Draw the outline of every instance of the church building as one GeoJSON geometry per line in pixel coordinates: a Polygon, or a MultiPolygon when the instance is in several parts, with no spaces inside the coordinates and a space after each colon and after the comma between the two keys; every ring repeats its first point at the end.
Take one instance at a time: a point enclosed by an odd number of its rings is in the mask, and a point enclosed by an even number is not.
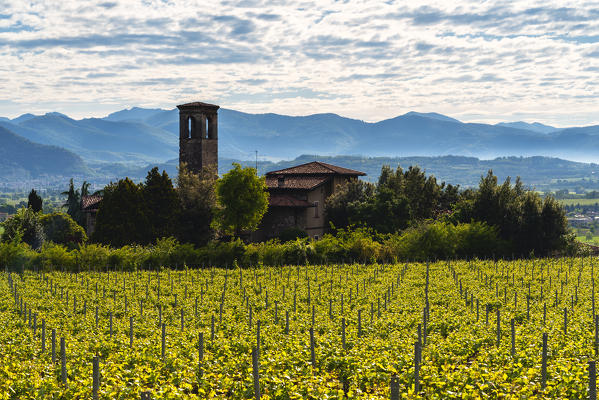
{"type": "MultiPolygon", "coordinates": [[[[324,210],[324,204],[327,198],[337,191],[341,185],[366,173],[316,161],[268,173],[266,175],[266,183],[270,196],[268,209],[257,231],[251,234],[251,240],[259,241],[279,237],[283,231],[292,228],[303,230],[312,238],[317,239],[327,232],[328,224],[324,210]]],[[[200,102],[193,102],[176,106],[179,110],[179,164],[185,163],[190,171],[197,173],[209,169],[217,174],[218,168],[218,112],[219,106],[200,102]]],[[[86,230],[89,236],[93,233],[96,215],[101,203],[101,196],[83,196],[81,208],[86,217],[86,230]]]]}

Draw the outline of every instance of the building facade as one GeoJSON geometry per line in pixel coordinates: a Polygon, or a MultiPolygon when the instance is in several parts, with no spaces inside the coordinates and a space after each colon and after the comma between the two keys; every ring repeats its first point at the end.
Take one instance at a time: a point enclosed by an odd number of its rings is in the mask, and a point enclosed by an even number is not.
{"type": "Polygon", "coordinates": [[[269,206],[257,232],[252,235],[252,240],[265,240],[277,237],[290,228],[304,230],[311,238],[318,239],[328,230],[328,224],[324,210],[324,204],[327,198],[337,191],[340,186],[349,181],[365,175],[366,173],[316,161],[284,169],[266,173],[266,183],[270,195],[269,200],[269,206]]]}

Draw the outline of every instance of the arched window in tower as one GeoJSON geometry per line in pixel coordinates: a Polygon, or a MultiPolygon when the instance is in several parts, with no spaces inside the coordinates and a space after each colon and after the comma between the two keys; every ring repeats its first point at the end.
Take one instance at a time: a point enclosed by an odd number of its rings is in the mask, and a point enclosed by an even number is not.
{"type": "Polygon", "coordinates": [[[194,128],[193,117],[188,117],[187,126],[187,138],[189,139],[193,136],[192,133],[194,128]]]}
{"type": "Polygon", "coordinates": [[[205,119],[206,127],[206,137],[204,138],[210,138],[210,124],[211,126],[210,119],[208,118],[205,119]]]}

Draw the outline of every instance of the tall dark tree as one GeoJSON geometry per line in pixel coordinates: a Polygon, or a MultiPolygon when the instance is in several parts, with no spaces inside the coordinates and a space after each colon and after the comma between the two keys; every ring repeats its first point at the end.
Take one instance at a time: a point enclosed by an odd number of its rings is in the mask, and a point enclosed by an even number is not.
{"type": "Polygon", "coordinates": [[[178,215],[180,208],[179,198],[171,180],[164,170],[161,175],[155,166],[147,175],[142,191],[146,213],[150,228],[148,233],[150,242],[154,242],[156,239],[173,235],[177,224],[176,218],[178,215]]]}
{"type": "Polygon", "coordinates": [[[438,184],[434,176],[426,176],[425,172],[417,167],[410,167],[405,171],[399,166],[394,170],[387,166],[383,166],[376,187],[357,181],[344,186],[326,202],[327,215],[332,223],[340,229],[350,225],[366,226],[382,233],[396,232],[427,219],[435,218],[440,214],[451,210],[460,197],[457,186],[438,184]]]}
{"type": "Polygon", "coordinates": [[[27,207],[32,209],[35,212],[41,212],[43,207],[43,202],[42,198],[38,195],[34,188],[32,189],[28,197],[28,202],[27,207]]]}
{"type": "Polygon", "coordinates": [[[522,182],[517,178],[513,186],[509,177],[500,186],[494,173],[490,170],[487,175],[481,178],[478,190],[469,191],[463,194],[462,199],[457,205],[454,217],[457,221],[464,222],[476,221],[485,222],[489,225],[497,227],[500,237],[512,245],[510,251],[519,256],[527,256],[533,253],[539,256],[548,254],[565,249],[571,241],[571,236],[568,231],[565,211],[553,197],[549,196],[542,200],[538,193],[524,189],[522,182]]]}
{"type": "Polygon", "coordinates": [[[89,190],[90,184],[86,181],[83,182],[80,190],[74,188],[74,183],[71,177],[69,185],[69,189],[61,194],[67,196],[66,202],[62,205],[63,208],[67,208],[67,214],[76,222],[81,226],[85,226],[85,217],[81,209],[81,205],[82,197],[89,195],[89,190]]]}
{"type": "Polygon", "coordinates": [[[81,212],[81,201],[80,192],[74,188],[74,183],[71,177],[69,185],[69,189],[61,194],[67,196],[66,200],[62,207],[67,209],[67,214],[75,221],[79,223],[82,219],[81,212]]]}
{"type": "Polygon", "coordinates": [[[104,195],[97,214],[95,230],[92,238],[94,241],[118,247],[128,244],[145,244],[149,243],[148,231],[150,230],[150,225],[145,210],[143,194],[143,190],[141,186],[134,183],[129,178],[125,178],[109,185],[104,188],[104,195]]]}
{"type": "Polygon", "coordinates": [[[191,243],[200,246],[206,244],[213,236],[213,231],[211,225],[216,202],[215,189],[216,180],[217,176],[215,171],[204,169],[198,174],[191,172],[183,162],[179,169],[177,184],[177,192],[180,204],[180,212],[177,219],[176,236],[181,242],[191,243]]]}
{"type": "Polygon", "coordinates": [[[340,186],[325,202],[325,211],[328,221],[338,228],[344,228],[353,224],[360,224],[359,216],[360,210],[367,201],[373,197],[374,193],[374,185],[358,179],[353,179],[340,186]]]}

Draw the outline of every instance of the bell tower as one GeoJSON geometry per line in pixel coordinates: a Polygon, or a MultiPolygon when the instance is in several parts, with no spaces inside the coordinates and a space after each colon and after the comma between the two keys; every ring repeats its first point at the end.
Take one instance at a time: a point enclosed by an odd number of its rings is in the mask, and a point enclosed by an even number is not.
{"type": "Polygon", "coordinates": [[[218,116],[217,112],[220,106],[199,102],[186,103],[178,106],[180,119],[179,118],[180,132],[179,163],[186,163],[189,170],[194,173],[198,173],[207,168],[211,168],[218,174],[218,116]]]}

